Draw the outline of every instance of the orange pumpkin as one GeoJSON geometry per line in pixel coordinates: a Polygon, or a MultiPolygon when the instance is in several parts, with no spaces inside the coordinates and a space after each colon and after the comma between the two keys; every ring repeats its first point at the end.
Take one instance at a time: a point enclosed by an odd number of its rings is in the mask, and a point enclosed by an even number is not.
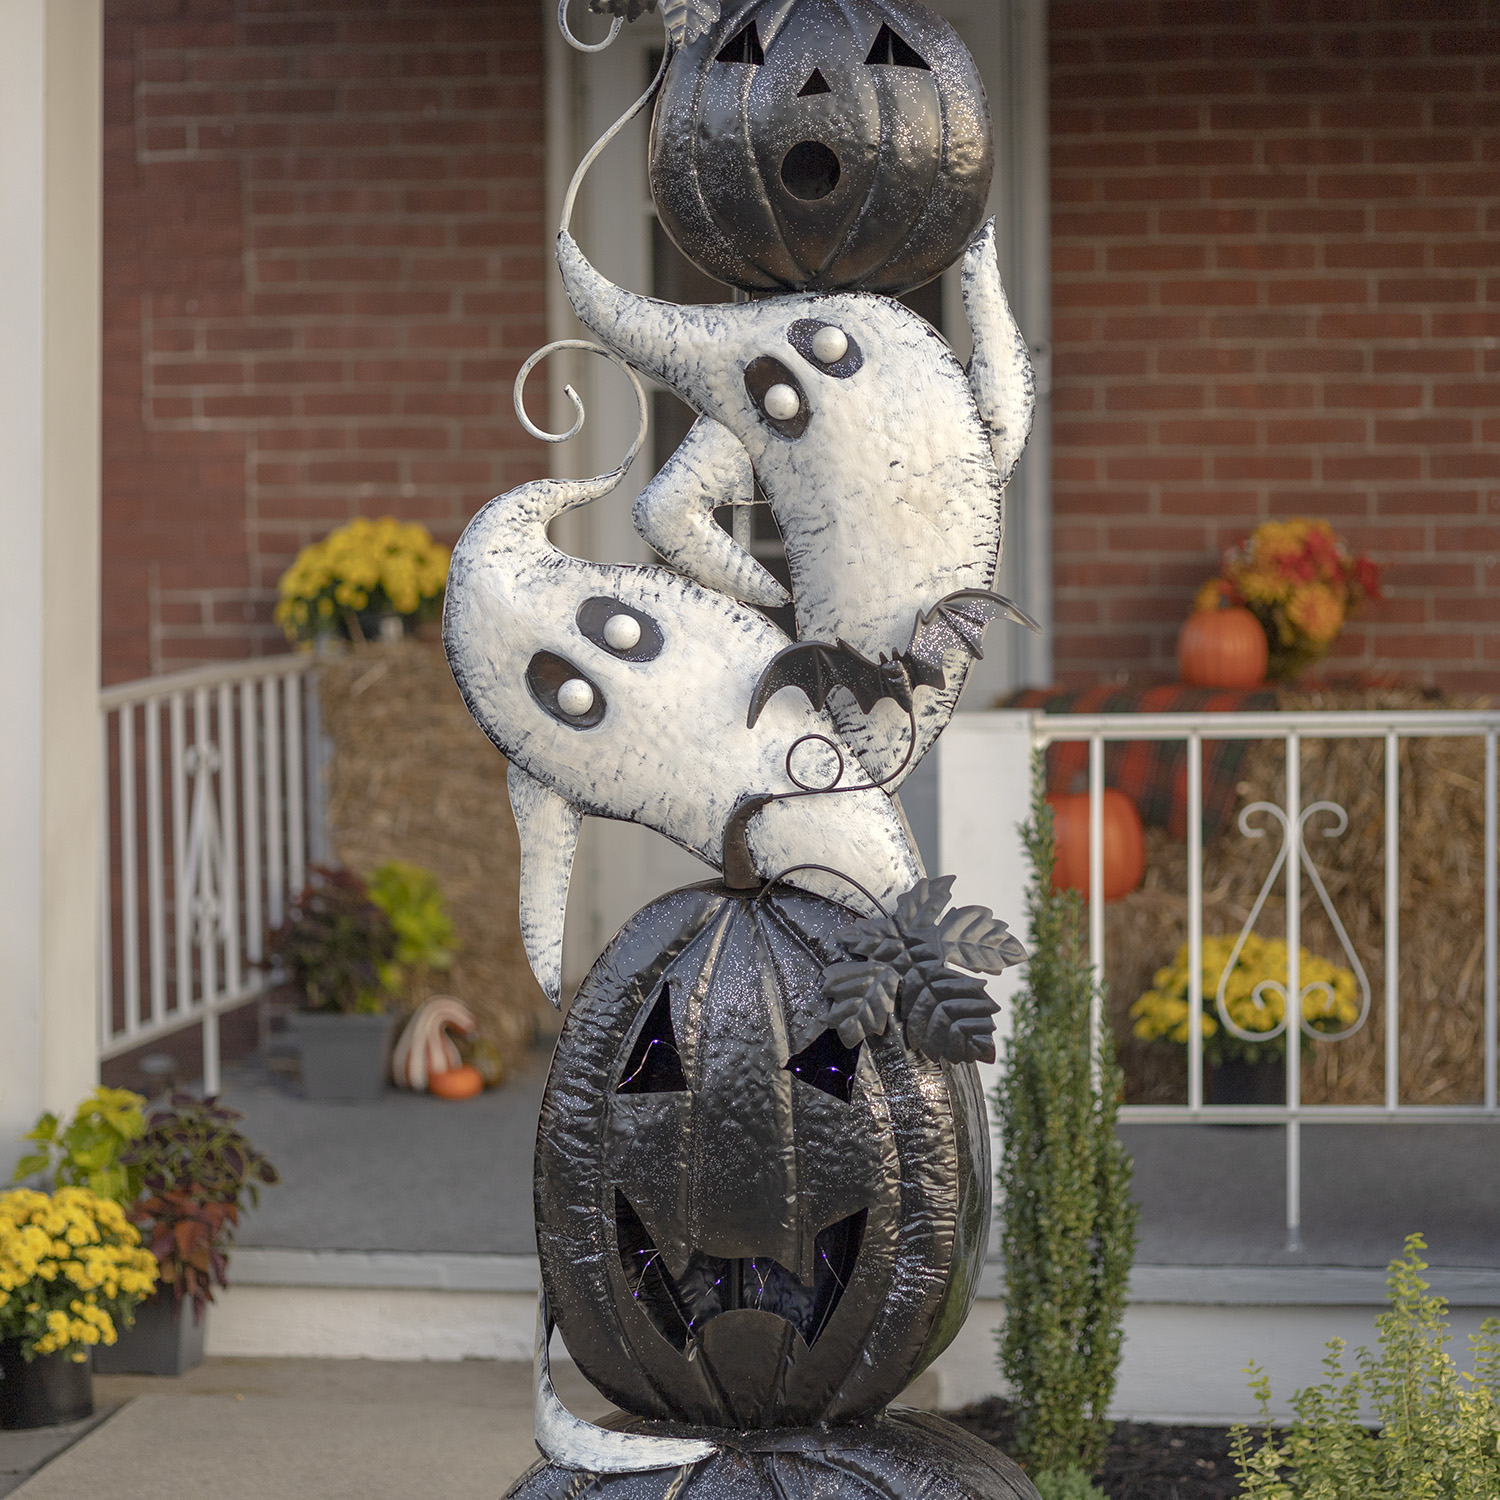
{"type": "MultiPolygon", "coordinates": [[[[1143,878],[1145,866],[1144,831],[1140,815],[1131,799],[1118,790],[1106,788],[1103,794],[1103,884],[1105,901],[1114,900],[1135,890],[1143,878]]],[[[1090,894],[1089,845],[1089,797],[1087,793],[1050,795],[1047,800],[1053,811],[1056,855],[1051,887],[1057,891],[1071,888],[1081,890],[1086,900],[1090,894]]]]}
{"type": "Polygon", "coordinates": [[[457,1100],[472,1098],[483,1091],[484,1081],[478,1069],[470,1064],[428,1075],[427,1086],[428,1092],[442,1098],[457,1100]]]}
{"type": "Polygon", "coordinates": [[[1243,689],[1258,686],[1265,680],[1268,660],[1268,642],[1262,625],[1248,609],[1239,606],[1192,612],[1179,631],[1177,651],[1181,681],[1194,686],[1243,689]]]}

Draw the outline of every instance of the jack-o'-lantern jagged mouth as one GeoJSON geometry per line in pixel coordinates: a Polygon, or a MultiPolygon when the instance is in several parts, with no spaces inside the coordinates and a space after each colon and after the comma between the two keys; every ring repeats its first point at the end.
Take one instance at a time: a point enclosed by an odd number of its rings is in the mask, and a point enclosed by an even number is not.
{"type": "Polygon", "coordinates": [[[771,1313],[789,1322],[810,1348],[825,1329],[854,1274],[869,1211],[863,1209],[825,1228],[815,1237],[815,1274],[810,1287],[772,1257],[722,1258],[694,1250],[685,1271],[675,1278],[668,1270],[643,1223],[624,1195],[616,1190],[616,1220],[618,1253],[634,1298],[663,1337],[682,1352],[710,1320],[722,1313],[742,1309],[771,1313]]]}

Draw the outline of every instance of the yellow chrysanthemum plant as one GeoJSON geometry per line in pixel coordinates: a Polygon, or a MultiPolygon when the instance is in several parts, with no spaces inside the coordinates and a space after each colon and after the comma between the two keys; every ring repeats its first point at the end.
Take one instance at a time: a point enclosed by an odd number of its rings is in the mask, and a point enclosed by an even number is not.
{"type": "Polygon", "coordinates": [[[1268,676],[1287,680],[1328,653],[1350,614],[1368,599],[1380,598],[1379,569],[1367,556],[1353,556],[1326,520],[1302,518],[1266,523],[1226,553],[1220,575],[1201,586],[1194,609],[1204,611],[1241,604],[1254,614],[1266,632],[1269,652],[1268,676]]]}
{"type": "Polygon", "coordinates": [[[0,1194],[0,1340],[18,1340],[25,1360],[60,1352],[77,1363],[88,1359],[90,1346],[115,1344],[120,1327],[130,1324],[135,1307],[156,1288],[157,1258],[141,1245],[140,1234],[118,1203],[82,1187],[60,1187],[53,1195],[22,1188],[0,1194]]]}
{"type": "MultiPolygon", "coordinates": [[[[1285,988],[1288,976],[1288,945],[1281,939],[1266,939],[1250,934],[1235,957],[1236,935],[1205,936],[1202,943],[1203,1055],[1208,1062],[1280,1060],[1285,1054],[1284,1031],[1279,1031],[1286,1012],[1285,988]],[[1223,979],[1225,1009],[1236,1027],[1248,1033],[1278,1033],[1263,1042],[1246,1041],[1220,1023],[1215,1002],[1223,979]]],[[[1152,986],[1130,1008],[1135,1037],[1187,1047],[1190,1033],[1189,948],[1183,943],[1170,964],[1156,971],[1152,986]]],[[[1354,972],[1300,949],[1300,976],[1303,1018],[1314,1032],[1331,1036],[1348,1030],[1361,1016],[1360,988],[1354,972]]]]}
{"type": "Polygon", "coordinates": [[[324,636],[364,639],[368,634],[360,618],[394,616],[415,624],[435,619],[440,614],[451,550],[435,542],[424,526],[387,517],[372,520],[361,516],[302,549],[280,580],[275,619],[292,641],[308,642],[324,636]]]}

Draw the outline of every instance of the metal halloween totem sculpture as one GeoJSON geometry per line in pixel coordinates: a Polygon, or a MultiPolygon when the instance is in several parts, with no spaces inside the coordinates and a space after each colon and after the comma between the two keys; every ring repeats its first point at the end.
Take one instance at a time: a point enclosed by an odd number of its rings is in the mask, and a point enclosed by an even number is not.
{"type": "Polygon", "coordinates": [[[927,879],[895,793],[946,724],[992,620],[1032,621],[990,589],[1000,555],[1004,489],[1028,434],[1034,392],[1027,352],[1000,285],[993,224],[980,224],[993,164],[988,110],[975,66],[950,26],[915,0],[590,0],[619,27],[660,6],[668,43],[653,87],[583,160],[568,194],[556,252],[568,299],[600,345],[568,341],[623,366],[637,391],[641,431],[621,466],[592,480],[539,480],[489,502],[455,549],[444,614],[447,655],[471,713],[506,756],[522,852],[521,933],[538,980],[560,1002],[563,908],[583,814],[642,822],[719,868],[723,878],[652,901],[612,941],[574,997],[552,1064],[538,1134],[535,1198],[540,1271],[536,1430],[544,1459],[511,1491],[528,1500],[604,1492],[619,1499],[1033,1496],[1013,1464],[938,1419],[885,1409],[958,1333],[976,1291],[990,1209],[988,1138],[975,1061],[994,1058],[994,1006],[982,979],[1025,958],[1019,942],[983,907],[950,907],[951,879],[927,879]],[[579,182],[614,134],[655,99],[650,178],[662,224],[689,259],[753,300],[684,308],[630,293],[601,277],[568,231],[579,182]],[[612,492],[645,439],[641,371],[670,386],[701,418],[635,504],[635,526],[671,567],[598,564],[564,554],[547,539],[551,518],[612,492]],[[893,299],[959,262],[975,354],[965,369],[930,324],[893,299]],[[582,1371],[628,1415],[606,1427],[574,1419],[555,1398],[546,1356],[555,1322],[582,1371]],[[791,595],[715,521],[714,509],[766,500],[785,538],[791,595]],[[795,642],[760,611],[792,603],[795,642]]]}

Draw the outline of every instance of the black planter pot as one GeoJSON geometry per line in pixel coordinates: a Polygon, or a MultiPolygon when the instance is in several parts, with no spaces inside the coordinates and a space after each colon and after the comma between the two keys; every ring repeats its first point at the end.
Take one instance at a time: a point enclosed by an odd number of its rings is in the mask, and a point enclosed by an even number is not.
{"type": "Polygon", "coordinates": [[[1284,1065],[1279,1060],[1267,1062],[1253,1062],[1238,1059],[1206,1066],[1206,1103],[1213,1105],[1280,1105],[1285,1102],[1286,1076],[1284,1065]]]}
{"type": "Polygon", "coordinates": [[[86,1418],[94,1412],[91,1365],[88,1359],[76,1363],[67,1350],[37,1357],[29,1362],[23,1358],[21,1340],[0,1340],[0,1431],[54,1426],[86,1418]]]}
{"type": "Polygon", "coordinates": [[[101,1374],[140,1374],[176,1377],[195,1367],[203,1361],[207,1314],[206,1307],[201,1318],[196,1318],[190,1299],[177,1304],[174,1287],[163,1286],[136,1308],[134,1326],[120,1330],[117,1341],[113,1346],[98,1345],[94,1352],[94,1370],[101,1374]]]}
{"type": "Polygon", "coordinates": [[[347,1014],[297,1011],[288,1018],[299,1047],[304,1094],[308,1099],[341,1102],[373,1102],[379,1098],[388,1077],[395,1018],[389,1015],[347,1014]]]}

